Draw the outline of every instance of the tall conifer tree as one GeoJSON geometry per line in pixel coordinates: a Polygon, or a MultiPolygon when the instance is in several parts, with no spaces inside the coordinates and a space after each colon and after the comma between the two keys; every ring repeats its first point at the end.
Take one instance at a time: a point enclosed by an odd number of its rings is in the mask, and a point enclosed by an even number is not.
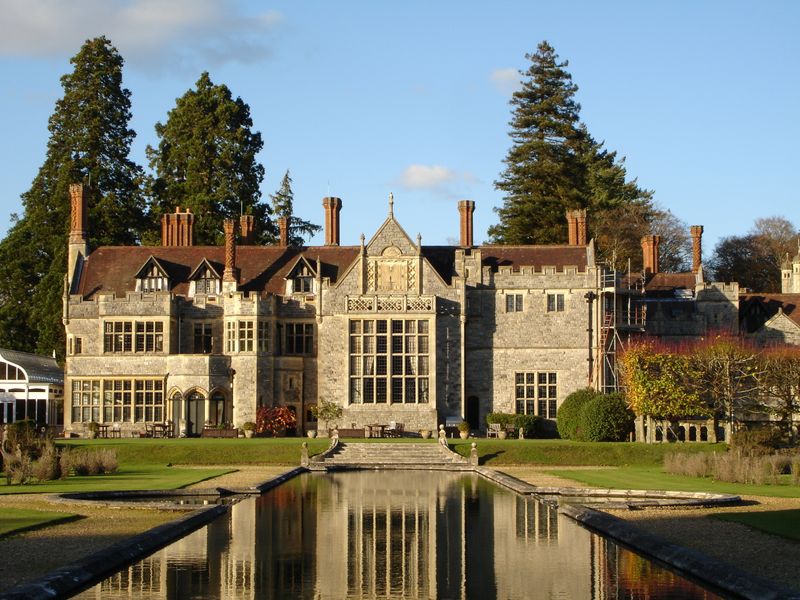
{"type": "Polygon", "coordinates": [[[195,215],[195,245],[221,244],[223,240],[223,220],[235,218],[242,212],[254,214],[257,238],[262,244],[274,240],[274,226],[269,205],[261,202],[260,185],[264,177],[264,168],[257,160],[257,154],[263,147],[262,134],[253,131],[249,106],[239,98],[233,99],[228,86],[214,84],[205,71],[192,89],[176,100],[176,107],[169,112],[166,123],[157,123],[155,128],[160,141],[156,149],[148,146],[147,155],[155,175],[151,182],[151,217],[158,223],[162,214],[172,212],[177,206],[190,208],[195,215]]]}
{"type": "Polygon", "coordinates": [[[321,230],[321,226],[312,223],[294,216],[293,201],[294,198],[291,186],[292,182],[289,171],[287,170],[276,193],[271,195],[272,206],[275,217],[285,217],[288,219],[289,231],[289,243],[293,246],[302,246],[304,242],[305,238],[309,238],[321,230]]]}
{"type": "Polygon", "coordinates": [[[71,61],[74,70],[60,79],[65,93],[57,102],[48,126],[50,133],[45,161],[27,192],[22,195],[23,216],[15,219],[8,235],[0,244],[0,279],[7,282],[5,293],[0,295],[0,345],[30,351],[64,354],[64,336],[61,321],[61,304],[66,266],[66,249],[70,218],[69,183],[81,182],[87,185],[90,246],[137,243],[144,218],[144,204],[141,192],[142,170],[128,158],[135,133],[128,125],[131,115],[130,91],[122,87],[123,59],[105,36],[86,41],[71,61]]]}
{"type": "Polygon", "coordinates": [[[578,88],[565,68],[569,62],[560,62],[552,46],[544,41],[539,44],[536,54],[525,56],[532,63],[523,74],[522,88],[514,93],[510,102],[513,108],[510,136],[513,142],[504,161],[506,166],[495,186],[505,194],[503,207],[495,209],[501,222],[489,229],[489,235],[496,242],[507,244],[537,244],[561,242],[565,236],[564,209],[583,206],[588,193],[585,174],[586,166],[581,156],[586,141],[580,128],[579,117],[580,105],[573,99],[578,88]]]}
{"type": "Polygon", "coordinates": [[[496,209],[500,223],[489,228],[489,236],[498,244],[538,244],[563,243],[566,239],[565,211],[572,208],[588,208],[590,233],[597,236],[601,260],[614,256],[621,261],[629,257],[640,263],[639,236],[645,234],[655,213],[652,204],[652,192],[640,189],[635,180],[628,181],[623,159],[618,159],[616,153],[604,149],[603,144],[593,139],[579,117],[580,105],[574,100],[578,88],[567,69],[568,61],[561,62],[553,47],[543,40],[535,53],[526,55],[531,64],[522,74],[522,88],[514,93],[510,102],[513,108],[510,134],[513,143],[504,161],[506,166],[495,186],[504,193],[504,205],[496,209]],[[627,210],[642,222],[626,229],[623,235],[630,236],[621,243],[618,235],[612,238],[606,235],[608,222],[627,210]],[[624,248],[625,257],[616,253],[624,248]]]}

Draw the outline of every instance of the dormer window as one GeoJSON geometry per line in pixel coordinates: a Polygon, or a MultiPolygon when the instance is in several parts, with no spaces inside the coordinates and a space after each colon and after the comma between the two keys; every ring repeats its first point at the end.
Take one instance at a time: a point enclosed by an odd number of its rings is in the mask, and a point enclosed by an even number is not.
{"type": "Polygon", "coordinates": [[[169,279],[165,270],[155,257],[151,257],[139,271],[136,276],[137,280],[137,285],[136,290],[142,292],[158,292],[170,290],[169,279]]]}
{"type": "Polygon", "coordinates": [[[205,268],[195,282],[195,294],[205,294],[212,295],[218,293],[219,279],[216,275],[210,268],[205,268]]]}
{"type": "Polygon", "coordinates": [[[142,278],[141,289],[145,292],[149,292],[164,291],[168,290],[168,281],[159,270],[157,266],[153,265],[148,271],[146,277],[142,278]]]}
{"type": "Polygon", "coordinates": [[[220,285],[221,279],[220,275],[221,267],[217,268],[205,259],[195,269],[190,276],[190,295],[197,295],[201,294],[210,295],[216,295],[220,293],[220,285]]]}
{"type": "Polygon", "coordinates": [[[290,271],[286,278],[287,280],[287,294],[315,294],[314,283],[316,275],[315,271],[306,259],[302,257],[300,257],[290,271]]]}

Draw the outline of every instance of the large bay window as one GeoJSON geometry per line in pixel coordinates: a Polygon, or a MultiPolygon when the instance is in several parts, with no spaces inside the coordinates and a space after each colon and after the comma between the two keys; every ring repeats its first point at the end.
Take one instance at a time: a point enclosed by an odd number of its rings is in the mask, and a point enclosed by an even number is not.
{"type": "Polygon", "coordinates": [[[555,419],[557,411],[557,374],[553,372],[545,372],[532,371],[515,373],[515,409],[517,414],[523,414],[538,415],[544,418],[555,419]]]}
{"type": "Polygon", "coordinates": [[[105,321],[104,326],[104,352],[109,353],[138,352],[163,352],[164,324],[160,321],[105,321]]]}
{"type": "Polygon", "coordinates": [[[140,379],[117,378],[111,379],[72,380],[72,422],[162,422],[165,417],[164,387],[162,379],[140,379]]]}
{"type": "Polygon", "coordinates": [[[379,404],[384,403],[427,403],[429,399],[430,375],[430,350],[429,321],[414,319],[353,319],[349,325],[349,366],[350,384],[349,397],[351,403],[379,404]]]}

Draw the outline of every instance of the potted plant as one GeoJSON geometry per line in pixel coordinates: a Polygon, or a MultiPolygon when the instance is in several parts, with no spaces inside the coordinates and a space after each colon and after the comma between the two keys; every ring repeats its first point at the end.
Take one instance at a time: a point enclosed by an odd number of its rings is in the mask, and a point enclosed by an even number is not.
{"type": "Polygon", "coordinates": [[[467,439],[469,435],[470,431],[470,424],[465,421],[461,421],[458,425],[459,434],[462,439],[467,439]]]}
{"type": "Polygon", "coordinates": [[[326,400],[322,400],[318,404],[311,407],[311,414],[317,419],[323,422],[324,426],[323,429],[326,429],[330,421],[338,419],[342,416],[343,410],[339,404],[326,400]]]}
{"type": "Polygon", "coordinates": [[[88,438],[91,439],[96,439],[99,429],[99,425],[96,421],[92,421],[87,424],[88,438]]]}
{"type": "Polygon", "coordinates": [[[419,431],[421,438],[425,439],[429,439],[431,435],[431,431],[428,429],[420,429],[419,431]]]}
{"type": "Polygon", "coordinates": [[[255,432],[256,428],[256,423],[251,421],[243,423],[243,427],[244,433],[246,438],[252,438],[255,432]]]}
{"type": "Polygon", "coordinates": [[[314,429],[308,429],[306,432],[307,437],[312,439],[317,437],[317,431],[314,429]]]}

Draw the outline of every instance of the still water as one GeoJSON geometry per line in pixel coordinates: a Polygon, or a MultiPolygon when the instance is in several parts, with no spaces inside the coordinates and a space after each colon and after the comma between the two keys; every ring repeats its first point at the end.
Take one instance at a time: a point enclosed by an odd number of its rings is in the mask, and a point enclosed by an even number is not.
{"type": "Polygon", "coordinates": [[[548,506],[493,485],[474,474],[414,471],[367,472],[302,475],[258,498],[250,498],[234,505],[227,515],[84,592],[79,598],[213,599],[306,599],[381,598],[504,599],[683,600],[719,598],[711,593],[591,533],[548,506]]]}

